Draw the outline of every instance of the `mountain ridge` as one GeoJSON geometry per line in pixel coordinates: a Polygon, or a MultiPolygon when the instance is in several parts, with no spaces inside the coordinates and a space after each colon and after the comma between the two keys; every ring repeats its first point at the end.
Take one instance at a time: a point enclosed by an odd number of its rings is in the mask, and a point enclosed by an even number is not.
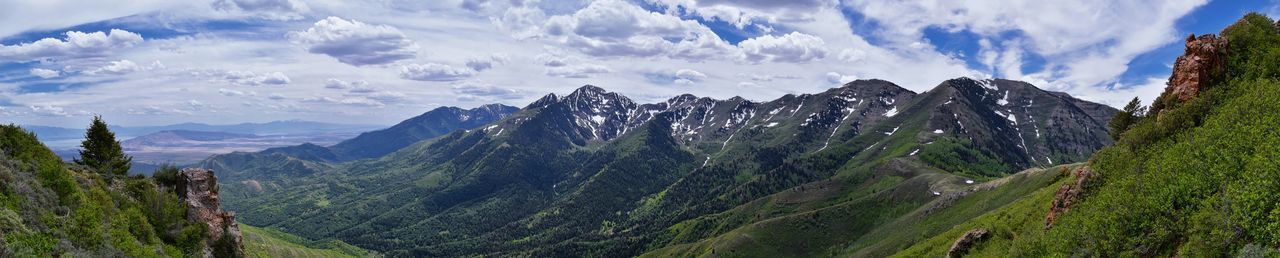
{"type": "MultiPolygon", "coordinates": [[[[862,185],[888,164],[907,164],[909,170],[944,167],[959,175],[987,181],[1027,167],[1080,161],[1088,154],[1075,151],[1093,149],[1110,142],[1102,122],[1069,100],[1038,89],[1030,90],[1006,80],[975,80],[964,78],[941,83],[938,89],[963,88],[954,100],[942,90],[916,93],[884,80],[858,80],[815,94],[785,95],[772,101],[756,102],[737,97],[722,100],[683,94],[658,103],[638,104],[622,95],[588,84],[562,97],[552,93],[497,121],[413,144],[378,158],[341,163],[316,162],[309,171],[291,179],[256,179],[266,191],[230,184],[228,189],[251,197],[230,203],[253,225],[289,228],[290,232],[314,239],[334,238],[394,256],[447,256],[470,254],[564,255],[588,253],[607,254],[641,254],[658,236],[665,226],[721,211],[806,183],[830,179],[838,185],[862,185]],[[1047,145],[1036,136],[1066,138],[1062,146],[1047,145]],[[481,249],[470,242],[508,243],[481,249]],[[516,240],[536,236],[537,248],[516,240]],[[278,202],[307,210],[278,209],[278,202]],[[1046,112],[1048,119],[1036,120],[1037,112],[1046,112]],[[606,241],[607,245],[592,247],[592,241],[606,241]],[[427,232],[450,232],[446,235],[423,235],[427,232]],[[490,214],[484,220],[468,214],[490,214]],[[392,227],[407,219],[416,223],[392,227]],[[1039,105],[1023,105],[1024,99],[1039,105]]],[[[944,172],[912,172],[925,182],[941,179],[934,175],[944,172]]]]}

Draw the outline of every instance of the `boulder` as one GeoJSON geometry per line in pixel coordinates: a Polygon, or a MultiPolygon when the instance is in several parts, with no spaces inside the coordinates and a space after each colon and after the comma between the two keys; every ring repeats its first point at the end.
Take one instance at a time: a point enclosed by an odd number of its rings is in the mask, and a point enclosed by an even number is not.
{"type": "Polygon", "coordinates": [[[974,229],[967,232],[959,239],[955,242],[949,250],[946,257],[950,258],[961,257],[968,253],[969,250],[979,242],[985,239],[988,235],[988,230],[979,228],[980,229],[974,229]]]}

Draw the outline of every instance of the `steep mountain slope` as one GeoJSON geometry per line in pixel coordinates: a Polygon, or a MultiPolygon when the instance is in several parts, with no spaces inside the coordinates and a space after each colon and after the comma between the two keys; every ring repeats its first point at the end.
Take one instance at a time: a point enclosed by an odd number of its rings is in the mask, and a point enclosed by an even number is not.
{"type": "Polygon", "coordinates": [[[162,184],[150,178],[133,178],[105,176],[85,167],[65,164],[46,147],[37,141],[34,134],[15,126],[0,126],[0,257],[55,257],[60,256],[83,257],[181,257],[240,252],[239,237],[234,231],[234,220],[226,217],[224,211],[217,209],[216,190],[209,192],[196,184],[207,186],[216,183],[179,176],[177,186],[162,184]],[[192,206],[193,201],[208,206],[192,206]]]}
{"type": "Polygon", "coordinates": [[[1185,53],[1175,64],[1168,86],[1148,115],[1124,133],[1116,145],[1099,151],[1084,169],[1074,173],[1069,183],[1059,187],[1051,187],[939,234],[900,253],[904,257],[938,256],[949,251],[949,247],[967,231],[983,229],[991,233],[991,237],[968,245],[967,253],[972,256],[994,257],[1041,256],[1195,256],[1275,257],[1280,240],[1276,218],[1280,200],[1275,179],[1280,173],[1280,153],[1276,147],[1280,141],[1280,58],[1280,25],[1257,13],[1248,15],[1216,35],[1189,36],[1185,53]]]}
{"type": "Polygon", "coordinates": [[[720,100],[684,95],[656,104],[636,104],[624,96],[587,85],[565,96],[549,95],[506,118],[477,130],[459,131],[410,146],[377,159],[360,160],[311,171],[308,176],[254,182],[272,188],[233,183],[226,188],[247,198],[228,201],[251,224],[278,227],[309,238],[336,238],[395,256],[523,255],[542,256],[569,255],[607,256],[632,255],[664,246],[710,238],[765,217],[737,220],[713,230],[700,227],[688,232],[668,227],[728,210],[771,195],[827,184],[838,188],[811,210],[874,194],[883,189],[918,189],[909,201],[881,215],[892,218],[938,197],[924,190],[939,181],[987,180],[1029,167],[1080,161],[1110,141],[1104,125],[1115,110],[1042,90],[1018,81],[950,79],[929,92],[918,94],[881,80],[860,80],[818,94],[788,95],[770,102],[755,102],[739,98],[720,100]]]}
{"type": "Polygon", "coordinates": [[[333,146],[325,147],[312,144],[272,148],[257,152],[238,152],[211,156],[196,165],[215,170],[237,180],[248,179],[269,178],[310,174],[328,167],[328,163],[367,158],[379,157],[414,143],[439,136],[453,131],[478,127],[498,120],[515,112],[518,108],[496,104],[490,104],[468,110],[452,107],[441,107],[401,122],[389,128],[363,133],[356,137],[338,143],[333,146]]]}

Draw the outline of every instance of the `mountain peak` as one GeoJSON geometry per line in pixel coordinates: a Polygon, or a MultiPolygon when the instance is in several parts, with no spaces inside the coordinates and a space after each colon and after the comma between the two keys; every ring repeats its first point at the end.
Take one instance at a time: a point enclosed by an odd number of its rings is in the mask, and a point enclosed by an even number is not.
{"type": "Polygon", "coordinates": [[[595,93],[599,94],[608,92],[606,90],[600,87],[588,84],[580,87],[576,89],[573,93],[573,94],[590,92],[591,93],[595,93]]]}

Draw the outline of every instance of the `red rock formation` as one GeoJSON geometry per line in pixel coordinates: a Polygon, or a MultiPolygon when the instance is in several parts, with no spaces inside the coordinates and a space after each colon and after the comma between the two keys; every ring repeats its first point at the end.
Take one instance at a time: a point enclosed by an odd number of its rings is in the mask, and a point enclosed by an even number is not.
{"type": "Polygon", "coordinates": [[[1228,45],[1226,38],[1220,38],[1212,34],[1208,34],[1197,37],[1192,33],[1186,40],[1186,45],[1184,54],[1176,59],[1168,85],[1165,91],[1166,97],[1176,97],[1180,101],[1185,101],[1198,95],[1215,75],[1220,74],[1226,67],[1225,55],[1228,45]]]}
{"type": "Polygon", "coordinates": [[[949,258],[960,257],[968,253],[969,250],[978,242],[986,238],[989,232],[985,229],[974,229],[967,232],[959,239],[953,243],[946,256],[949,258]]]}
{"type": "Polygon", "coordinates": [[[1084,193],[1085,189],[1095,176],[1091,169],[1085,165],[1073,171],[1075,181],[1070,184],[1066,184],[1059,188],[1051,204],[1050,210],[1045,219],[1045,228],[1049,229],[1058,216],[1068,211],[1072,205],[1079,201],[1080,196],[1084,193]]]}
{"type": "Polygon", "coordinates": [[[235,220],[234,212],[225,211],[220,208],[219,193],[219,188],[217,184],[217,178],[211,170],[196,168],[185,168],[179,172],[179,190],[188,207],[188,218],[193,221],[202,222],[208,226],[207,239],[204,245],[204,257],[215,257],[213,243],[217,243],[225,237],[231,237],[230,241],[237,250],[243,250],[242,235],[235,220]]]}

